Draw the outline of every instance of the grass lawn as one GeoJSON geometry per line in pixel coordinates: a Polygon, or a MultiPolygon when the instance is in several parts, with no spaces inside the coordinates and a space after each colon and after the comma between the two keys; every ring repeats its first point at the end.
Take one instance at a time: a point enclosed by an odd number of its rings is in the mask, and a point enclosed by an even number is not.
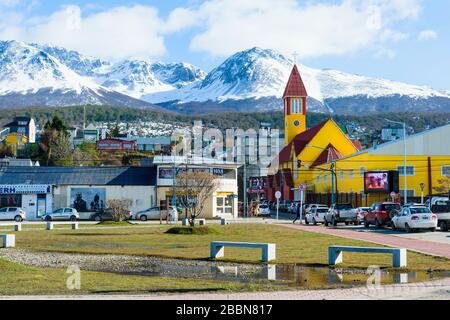
{"type": "Polygon", "coordinates": [[[184,279],[170,278],[149,277],[143,276],[122,275],[107,273],[81,271],[81,290],[71,291],[67,289],[66,282],[69,275],[62,269],[49,269],[29,267],[10,262],[0,258],[0,295],[37,295],[50,294],[54,295],[95,294],[145,294],[157,292],[163,293],[180,292],[223,291],[252,291],[260,289],[258,285],[252,285],[229,282],[184,279]]]}
{"type": "MultiPolygon", "coordinates": [[[[377,246],[368,242],[345,239],[337,237],[289,229],[280,226],[248,224],[244,225],[214,226],[220,234],[194,235],[181,235],[167,234],[168,226],[157,226],[150,228],[130,228],[104,229],[100,228],[85,230],[81,229],[76,231],[68,230],[41,231],[37,232],[31,231],[16,233],[16,247],[23,249],[77,253],[118,254],[167,257],[189,259],[209,259],[210,241],[233,241],[268,242],[277,244],[277,263],[292,263],[310,265],[327,265],[328,247],[334,245],[377,246]]],[[[391,264],[391,256],[380,254],[367,254],[345,253],[345,267],[358,267],[365,268],[372,264],[388,268],[391,264]]],[[[444,258],[440,258],[409,252],[408,257],[409,270],[426,270],[431,267],[435,270],[450,270],[450,261],[444,258]]],[[[226,261],[258,262],[260,258],[260,250],[226,248],[226,261]]]]}

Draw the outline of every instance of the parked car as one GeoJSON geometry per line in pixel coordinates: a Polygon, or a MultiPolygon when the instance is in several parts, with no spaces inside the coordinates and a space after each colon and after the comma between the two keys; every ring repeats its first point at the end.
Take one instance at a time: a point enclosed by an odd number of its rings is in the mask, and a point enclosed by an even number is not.
{"type": "Polygon", "coordinates": [[[402,211],[400,204],[391,202],[378,202],[374,203],[368,212],[365,216],[364,221],[364,226],[369,227],[370,225],[374,225],[378,228],[385,226],[390,226],[393,215],[397,213],[402,211]]]}
{"type": "Polygon", "coordinates": [[[304,212],[306,213],[310,213],[310,211],[316,208],[322,207],[323,208],[328,208],[328,206],[321,204],[309,204],[304,207],[304,212]]]}
{"type": "Polygon", "coordinates": [[[427,200],[425,204],[433,213],[437,215],[438,219],[438,225],[441,231],[448,232],[450,225],[450,202],[448,196],[440,195],[434,195],[427,200]]]}
{"type": "Polygon", "coordinates": [[[333,227],[340,223],[344,222],[347,226],[351,223],[358,224],[357,210],[350,204],[333,204],[325,216],[325,220],[324,223],[327,227],[330,223],[333,227]]]}
{"type": "Polygon", "coordinates": [[[21,222],[26,219],[26,215],[25,211],[21,208],[15,207],[6,207],[0,209],[0,220],[5,221],[9,220],[13,220],[17,222],[21,222]]]}
{"type": "Polygon", "coordinates": [[[42,216],[42,220],[49,221],[61,220],[66,221],[76,221],[80,218],[79,214],[77,210],[73,208],[61,208],[56,210],[51,213],[48,213],[42,216]]]}
{"type": "Polygon", "coordinates": [[[435,233],[438,225],[438,220],[437,215],[432,213],[430,209],[424,206],[412,206],[410,207],[404,208],[399,212],[395,213],[392,219],[392,226],[394,230],[403,229],[409,233],[419,229],[427,229],[435,233]]]}
{"type": "MultiPolygon", "coordinates": [[[[98,212],[93,214],[89,217],[89,220],[94,221],[110,221],[114,220],[113,217],[112,211],[111,209],[107,209],[102,212],[98,212]]],[[[126,216],[125,220],[131,220],[133,216],[133,215],[132,211],[128,210],[127,209],[124,213],[125,217],[126,216]]]]}
{"type": "MultiPolygon", "coordinates": [[[[139,220],[143,221],[152,220],[160,220],[162,214],[162,219],[165,220],[167,219],[167,210],[163,209],[160,209],[160,207],[153,207],[139,212],[138,211],[134,217],[134,220],[139,220]]],[[[178,213],[176,208],[172,206],[170,208],[169,214],[175,217],[178,217],[178,213]]]]}
{"type": "Polygon", "coordinates": [[[307,224],[311,223],[315,225],[319,223],[324,223],[324,218],[327,213],[329,209],[330,208],[321,206],[312,209],[306,214],[305,219],[306,224],[307,224]]]}
{"type": "Polygon", "coordinates": [[[296,202],[291,202],[288,208],[288,213],[295,214],[296,214],[297,210],[298,203],[296,202]]]}
{"type": "Polygon", "coordinates": [[[364,219],[366,214],[369,212],[370,208],[371,207],[360,207],[356,208],[358,216],[358,220],[359,224],[360,224],[364,223],[364,219]]]}
{"type": "Polygon", "coordinates": [[[269,216],[270,218],[271,212],[269,205],[265,204],[263,204],[259,206],[259,214],[257,215],[262,216],[269,216]]]}

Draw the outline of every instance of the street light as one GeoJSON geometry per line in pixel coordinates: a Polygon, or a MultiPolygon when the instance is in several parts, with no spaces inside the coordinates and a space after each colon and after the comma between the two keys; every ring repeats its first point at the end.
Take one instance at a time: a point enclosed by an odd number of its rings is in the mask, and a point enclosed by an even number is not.
{"type": "MultiPolygon", "coordinates": [[[[330,169],[317,168],[317,170],[325,171],[331,173],[332,185],[332,204],[336,204],[336,199],[338,196],[338,181],[337,174],[335,168],[336,168],[336,164],[333,160],[330,167],[330,169]]],[[[319,146],[309,145],[309,144],[305,147],[315,148],[323,150],[330,150],[330,148],[324,148],[319,146]]],[[[305,168],[309,168],[309,166],[305,165],[305,168]]]]}
{"type": "Polygon", "coordinates": [[[399,124],[403,125],[403,130],[404,150],[404,174],[403,172],[404,178],[404,202],[405,206],[408,202],[407,187],[407,150],[406,131],[406,122],[400,122],[387,119],[384,119],[388,122],[392,123],[399,124]]]}

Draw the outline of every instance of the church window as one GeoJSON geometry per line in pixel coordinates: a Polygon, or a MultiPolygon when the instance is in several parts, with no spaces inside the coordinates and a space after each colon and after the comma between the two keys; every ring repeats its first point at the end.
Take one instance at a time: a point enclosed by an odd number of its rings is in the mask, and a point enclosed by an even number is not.
{"type": "Polygon", "coordinates": [[[302,112],[302,100],[300,99],[292,99],[292,114],[301,114],[302,112]]]}

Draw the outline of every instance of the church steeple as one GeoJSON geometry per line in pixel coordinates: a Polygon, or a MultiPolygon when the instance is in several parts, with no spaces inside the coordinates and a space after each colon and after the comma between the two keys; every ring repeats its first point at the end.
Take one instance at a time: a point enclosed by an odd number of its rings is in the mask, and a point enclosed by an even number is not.
{"type": "Polygon", "coordinates": [[[306,122],[307,100],[308,95],[299,71],[296,64],[294,66],[283,95],[284,105],[285,129],[285,141],[287,145],[299,134],[306,131],[306,122]]]}

